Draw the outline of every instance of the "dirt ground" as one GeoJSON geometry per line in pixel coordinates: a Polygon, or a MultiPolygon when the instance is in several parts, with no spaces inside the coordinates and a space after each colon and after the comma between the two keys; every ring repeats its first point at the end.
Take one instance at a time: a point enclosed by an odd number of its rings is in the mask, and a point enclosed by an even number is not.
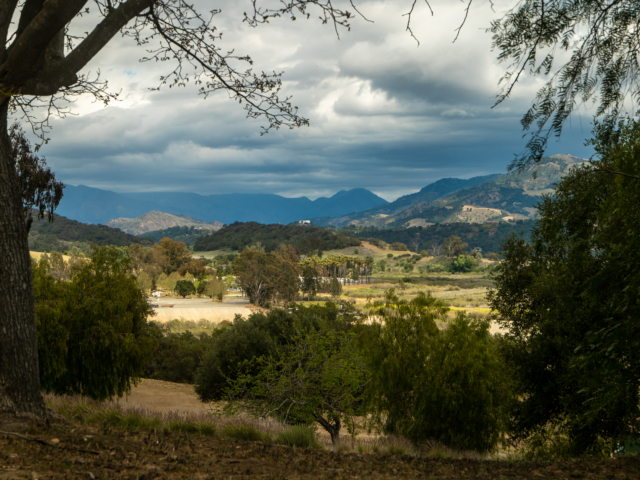
{"type": "Polygon", "coordinates": [[[214,302],[207,298],[169,298],[163,297],[152,301],[160,306],[154,309],[156,315],[150,319],[156,321],[163,323],[178,319],[196,322],[203,319],[211,322],[217,324],[224,320],[232,321],[237,313],[243,316],[247,316],[252,312],[248,309],[249,303],[247,297],[226,297],[224,303],[214,302]],[[162,305],[173,305],[173,307],[167,307],[162,305]]]}
{"type": "Polygon", "coordinates": [[[457,460],[394,455],[343,453],[333,451],[304,449],[257,442],[247,442],[164,431],[133,432],[72,425],[32,425],[21,429],[22,438],[4,433],[10,428],[17,430],[18,425],[0,424],[0,479],[243,479],[296,480],[319,479],[435,479],[568,479],[572,478],[633,480],[640,478],[640,458],[597,460],[583,460],[553,463],[534,463],[515,461],[457,460]]]}

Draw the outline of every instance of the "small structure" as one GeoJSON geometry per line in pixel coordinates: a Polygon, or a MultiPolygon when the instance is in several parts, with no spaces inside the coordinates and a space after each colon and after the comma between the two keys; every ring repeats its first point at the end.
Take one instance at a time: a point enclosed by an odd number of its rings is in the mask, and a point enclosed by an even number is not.
{"type": "Polygon", "coordinates": [[[310,225],[311,223],[311,221],[309,220],[300,220],[297,222],[301,225],[310,225]]]}

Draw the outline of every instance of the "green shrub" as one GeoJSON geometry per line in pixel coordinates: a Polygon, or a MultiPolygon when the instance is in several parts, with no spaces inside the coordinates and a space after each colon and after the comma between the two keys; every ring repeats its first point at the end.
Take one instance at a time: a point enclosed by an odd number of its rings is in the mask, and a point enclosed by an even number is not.
{"type": "Polygon", "coordinates": [[[251,425],[229,425],[224,428],[223,433],[228,438],[239,441],[256,442],[271,443],[271,438],[268,434],[261,432],[251,425]]]}
{"type": "Polygon", "coordinates": [[[399,242],[395,242],[390,245],[390,249],[392,250],[399,251],[404,251],[408,250],[406,244],[399,242]]]}
{"type": "Polygon", "coordinates": [[[484,452],[494,449],[507,427],[508,413],[513,398],[511,378],[493,337],[489,332],[489,322],[469,318],[460,313],[443,331],[438,328],[436,322],[446,320],[446,309],[440,301],[422,293],[409,302],[401,300],[390,290],[385,303],[375,303],[373,312],[385,321],[370,326],[363,338],[363,352],[372,376],[367,396],[374,420],[389,434],[400,434],[416,443],[428,440],[436,440],[451,448],[484,452]]]}
{"type": "Polygon", "coordinates": [[[284,445],[305,448],[318,448],[319,445],[316,439],[316,435],[314,430],[306,426],[293,426],[283,432],[279,433],[276,439],[276,443],[284,445]]]}
{"type": "Polygon", "coordinates": [[[158,347],[153,358],[145,367],[144,374],[145,378],[149,378],[179,383],[193,384],[195,380],[195,375],[202,359],[210,348],[215,344],[216,337],[222,334],[223,329],[214,329],[210,335],[202,333],[197,336],[190,332],[161,334],[163,333],[158,331],[158,347]]]}
{"type": "Polygon", "coordinates": [[[476,267],[476,263],[474,257],[467,255],[460,255],[449,264],[450,270],[455,273],[465,273],[473,271],[476,267]]]}
{"type": "Polygon", "coordinates": [[[51,267],[46,260],[33,265],[33,284],[37,326],[40,379],[43,391],[59,394],[78,394],[100,400],[122,395],[130,390],[131,382],[142,375],[144,367],[152,357],[157,344],[146,320],[152,310],[132,273],[130,261],[116,247],[97,247],[92,251],[90,260],[76,266],[69,281],[55,280],[50,274],[51,267]]]}

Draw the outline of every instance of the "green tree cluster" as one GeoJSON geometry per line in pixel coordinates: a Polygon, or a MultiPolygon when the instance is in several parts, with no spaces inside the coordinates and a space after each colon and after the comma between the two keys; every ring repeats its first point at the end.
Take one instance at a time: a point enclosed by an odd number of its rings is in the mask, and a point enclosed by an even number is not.
{"type": "Polygon", "coordinates": [[[521,391],[515,415],[513,438],[526,440],[538,435],[560,434],[569,440],[571,454],[611,452],[615,441],[640,432],[640,291],[640,124],[631,121],[614,128],[611,124],[596,125],[594,145],[598,157],[589,164],[570,172],[559,184],[553,196],[547,196],[539,206],[540,220],[529,243],[514,236],[503,246],[504,261],[496,277],[496,288],[490,297],[490,304],[507,330],[504,349],[510,362],[518,373],[521,391]]]}
{"type": "Polygon", "coordinates": [[[502,434],[507,430],[512,393],[512,380],[505,362],[500,354],[497,342],[489,332],[489,322],[470,319],[460,314],[441,330],[437,323],[446,323],[446,308],[442,302],[428,295],[421,294],[409,301],[399,299],[391,289],[384,301],[373,303],[371,313],[381,320],[366,329],[361,341],[371,380],[367,387],[367,403],[373,422],[388,433],[401,434],[416,442],[432,439],[454,448],[475,450],[482,452],[494,450],[502,434]]]}
{"type": "Polygon", "coordinates": [[[101,400],[115,396],[122,396],[143,373],[143,367],[152,357],[156,342],[148,327],[147,317],[153,314],[131,270],[130,261],[114,247],[96,247],[88,260],[74,267],[69,281],[54,278],[50,273],[50,264],[46,259],[33,264],[33,272],[41,384],[44,391],[60,394],[78,394],[101,400]]]}

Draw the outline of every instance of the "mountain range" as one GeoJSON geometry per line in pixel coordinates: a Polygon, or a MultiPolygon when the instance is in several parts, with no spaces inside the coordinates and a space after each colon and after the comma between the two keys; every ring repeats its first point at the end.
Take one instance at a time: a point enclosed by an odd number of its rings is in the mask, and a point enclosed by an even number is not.
{"type": "Polygon", "coordinates": [[[182,192],[117,193],[85,186],[67,186],[57,213],[72,219],[91,224],[109,224],[134,235],[180,227],[209,230],[217,230],[224,224],[253,221],[264,224],[287,223],[309,219],[318,226],[374,226],[380,228],[398,228],[457,222],[479,223],[532,218],[536,215],[536,205],[542,194],[551,192],[554,183],[558,182],[570,169],[583,164],[586,160],[570,155],[552,155],[520,172],[482,176],[468,179],[445,178],[428,185],[418,192],[401,197],[390,203],[366,189],[358,188],[311,200],[306,197],[288,198],[272,194],[224,194],[204,195],[182,192]]]}
{"type": "Polygon", "coordinates": [[[288,198],[273,194],[237,194],[201,195],[193,193],[174,192],[119,193],[80,185],[76,186],[67,185],[57,213],[71,219],[86,223],[103,224],[115,219],[138,217],[148,212],[157,211],[178,215],[185,215],[206,222],[218,222],[229,224],[238,221],[242,222],[253,221],[266,224],[277,223],[290,223],[295,221],[317,217],[335,217],[387,204],[386,200],[365,189],[359,188],[339,192],[329,198],[323,197],[312,200],[306,197],[288,198]]]}
{"type": "Polygon", "coordinates": [[[395,228],[459,222],[468,223],[479,223],[533,218],[536,214],[536,204],[542,199],[541,195],[553,192],[553,185],[571,170],[583,164],[586,160],[570,155],[558,154],[543,158],[539,163],[529,166],[521,172],[513,172],[503,175],[492,175],[461,181],[457,179],[444,179],[427,186],[419,192],[404,197],[380,207],[357,213],[329,219],[314,219],[314,223],[325,226],[331,225],[340,227],[345,225],[370,226],[381,228],[395,228]]]}

